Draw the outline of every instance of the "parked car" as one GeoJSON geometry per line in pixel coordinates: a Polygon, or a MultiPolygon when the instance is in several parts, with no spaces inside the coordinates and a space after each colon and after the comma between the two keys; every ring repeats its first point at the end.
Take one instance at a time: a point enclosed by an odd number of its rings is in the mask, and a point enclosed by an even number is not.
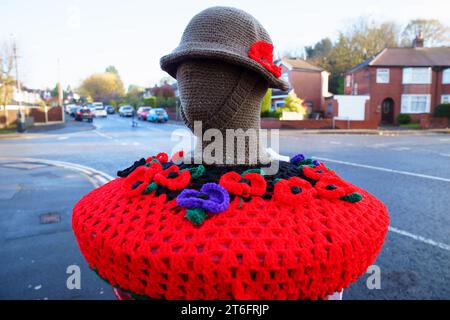
{"type": "Polygon", "coordinates": [[[167,122],[168,120],[168,115],[166,111],[164,109],[160,108],[154,108],[150,110],[147,115],[147,120],[151,122],[167,122]]]}
{"type": "Polygon", "coordinates": [[[115,108],[113,106],[109,105],[105,106],[107,114],[114,114],[115,112],[115,108]]]}
{"type": "Polygon", "coordinates": [[[133,107],[128,105],[124,105],[119,108],[119,116],[124,117],[130,117],[134,115],[134,109],[133,107]]]}
{"type": "Polygon", "coordinates": [[[90,109],[85,107],[82,107],[78,109],[75,114],[75,120],[77,121],[81,121],[86,120],[89,122],[93,122],[93,114],[90,109]]]}
{"type": "Polygon", "coordinates": [[[106,109],[103,105],[101,106],[95,106],[92,111],[92,112],[95,117],[107,117],[107,113],[106,109]]]}
{"type": "Polygon", "coordinates": [[[75,107],[78,107],[74,104],[68,104],[66,105],[65,105],[64,109],[66,113],[66,114],[70,114],[71,113],[71,109],[75,107]]]}
{"type": "Polygon", "coordinates": [[[153,108],[150,107],[139,107],[137,111],[137,116],[139,120],[147,120],[147,116],[148,112],[153,108]]]}
{"type": "Polygon", "coordinates": [[[69,114],[70,116],[75,117],[76,113],[80,107],[81,106],[73,105],[70,107],[69,114]]]}

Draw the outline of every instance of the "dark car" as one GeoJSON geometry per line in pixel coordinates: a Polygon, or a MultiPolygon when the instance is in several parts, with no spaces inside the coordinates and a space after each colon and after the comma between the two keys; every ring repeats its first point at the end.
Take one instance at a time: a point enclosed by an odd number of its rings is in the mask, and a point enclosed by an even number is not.
{"type": "Polygon", "coordinates": [[[113,106],[109,105],[108,105],[105,107],[108,114],[114,114],[115,112],[115,108],[113,106]]]}
{"type": "Polygon", "coordinates": [[[89,122],[93,122],[93,114],[89,108],[88,108],[82,107],[84,108],[79,108],[75,114],[75,120],[77,121],[81,121],[86,120],[89,122]]]}

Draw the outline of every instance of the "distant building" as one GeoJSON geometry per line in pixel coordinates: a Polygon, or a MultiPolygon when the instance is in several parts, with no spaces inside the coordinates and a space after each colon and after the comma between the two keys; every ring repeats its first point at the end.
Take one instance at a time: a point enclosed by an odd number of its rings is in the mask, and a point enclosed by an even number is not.
{"type": "Polygon", "coordinates": [[[364,62],[348,71],[345,76],[344,91],[346,95],[367,95],[370,100],[368,113],[370,117],[378,118],[378,124],[395,124],[398,114],[410,114],[414,122],[419,122],[422,117],[433,113],[435,106],[441,103],[450,103],[450,47],[423,48],[423,38],[418,37],[414,40],[412,48],[387,48],[364,62]]]}
{"type": "Polygon", "coordinates": [[[291,88],[289,91],[283,91],[274,89],[272,92],[272,104],[273,108],[281,107],[284,103],[284,99],[290,90],[294,90],[297,96],[303,100],[305,105],[309,107],[311,112],[323,112],[326,106],[325,99],[331,95],[328,91],[328,86],[329,72],[306,61],[298,58],[294,59],[283,58],[276,63],[282,68],[282,74],[281,78],[289,83],[291,88]]]}

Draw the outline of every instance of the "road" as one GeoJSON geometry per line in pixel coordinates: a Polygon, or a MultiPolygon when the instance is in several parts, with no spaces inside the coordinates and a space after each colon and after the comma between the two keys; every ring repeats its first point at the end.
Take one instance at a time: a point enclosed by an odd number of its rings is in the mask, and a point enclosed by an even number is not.
{"type": "MultiPolygon", "coordinates": [[[[381,289],[369,289],[367,285],[370,274],[366,274],[344,291],[344,299],[450,299],[450,224],[449,205],[450,183],[450,135],[441,134],[388,136],[382,135],[302,134],[297,131],[280,131],[279,154],[291,156],[297,153],[303,153],[325,161],[328,166],[336,170],[343,178],[366,189],[380,199],[388,206],[391,218],[391,226],[382,251],[375,263],[381,270],[381,289]]],[[[117,170],[129,166],[134,160],[162,151],[171,152],[176,144],[190,139],[183,127],[175,123],[159,124],[140,122],[137,128],[131,128],[131,120],[113,115],[105,119],[95,119],[95,130],[76,131],[67,129],[25,135],[21,138],[0,139],[0,157],[24,157],[63,161],[87,166],[114,176],[117,170]]],[[[79,195],[74,195],[73,203],[79,195]]]]}

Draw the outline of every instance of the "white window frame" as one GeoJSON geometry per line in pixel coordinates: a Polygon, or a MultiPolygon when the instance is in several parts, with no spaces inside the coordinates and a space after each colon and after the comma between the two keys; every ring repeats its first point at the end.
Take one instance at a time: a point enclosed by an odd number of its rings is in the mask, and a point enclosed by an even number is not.
{"type": "Polygon", "coordinates": [[[431,96],[428,94],[403,94],[401,100],[401,113],[404,114],[413,114],[428,113],[430,112],[430,108],[431,96]],[[417,104],[421,102],[417,101],[418,99],[423,100],[424,97],[425,99],[425,108],[423,109],[417,109],[417,104]]]}
{"type": "Polygon", "coordinates": [[[408,67],[409,68],[403,68],[403,73],[402,80],[403,84],[431,84],[431,79],[432,71],[431,67],[416,67],[412,68],[408,67]]]}
{"type": "Polygon", "coordinates": [[[390,69],[388,68],[377,68],[376,79],[376,83],[383,84],[388,84],[390,81],[390,69]]]}
{"type": "Polygon", "coordinates": [[[444,103],[446,104],[450,104],[450,94],[443,94],[441,97],[441,103],[444,104],[444,103]]]}
{"type": "Polygon", "coordinates": [[[442,84],[450,84],[450,68],[446,68],[448,69],[444,69],[442,75],[443,73],[442,78],[442,84]]]}

